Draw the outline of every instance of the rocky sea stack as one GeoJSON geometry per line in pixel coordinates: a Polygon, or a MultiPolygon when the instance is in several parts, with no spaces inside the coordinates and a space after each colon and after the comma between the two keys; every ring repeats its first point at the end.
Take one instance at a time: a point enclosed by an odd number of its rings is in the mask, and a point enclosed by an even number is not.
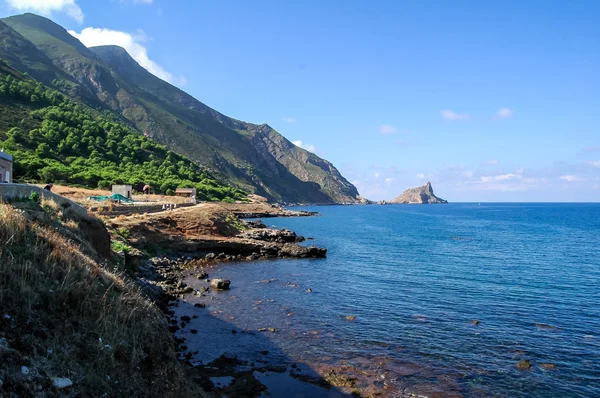
{"type": "Polygon", "coordinates": [[[387,203],[402,204],[445,204],[449,201],[440,198],[435,195],[432,188],[431,183],[428,181],[424,186],[408,189],[399,196],[395,198],[387,203]]]}

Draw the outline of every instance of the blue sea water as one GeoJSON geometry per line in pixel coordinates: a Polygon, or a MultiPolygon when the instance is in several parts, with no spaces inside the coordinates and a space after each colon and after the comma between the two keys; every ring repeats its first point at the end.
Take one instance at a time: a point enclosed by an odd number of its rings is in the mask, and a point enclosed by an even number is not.
{"type": "Polygon", "coordinates": [[[236,327],[249,330],[274,325],[282,331],[269,337],[283,354],[308,362],[370,361],[379,364],[395,376],[392,381],[403,387],[456,393],[465,396],[538,397],[600,397],[600,204],[481,204],[302,207],[320,212],[320,217],[264,219],[267,224],[290,229],[315,240],[307,243],[326,247],[329,251],[326,260],[285,260],[219,265],[210,276],[231,278],[233,299],[211,303],[213,312],[227,314],[236,327]],[[528,370],[517,369],[516,362],[526,358],[533,366],[528,370]],[[355,321],[344,320],[347,315],[357,316],[355,321]]]}

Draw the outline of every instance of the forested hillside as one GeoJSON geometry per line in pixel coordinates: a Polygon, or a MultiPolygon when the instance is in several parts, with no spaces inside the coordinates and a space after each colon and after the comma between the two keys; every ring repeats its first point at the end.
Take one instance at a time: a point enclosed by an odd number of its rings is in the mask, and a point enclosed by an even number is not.
{"type": "Polygon", "coordinates": [[[0,145],[15,158],[14,173],[19,180],[41,182],[61,182],[92,187],[106,188],[116,183],[132,184],[140,189],[144,184],[149,184],[159,193],[171,194],[177,187],[196,187],[201,199],[230,201],[244,199],[246,194],[239,189],[224,184],[190,160],[135,132],[128,126],[118,120],[109,112],[100,113],[87,107],[9,67],[4,61],[0,61],[0,105],[2,109],[0,116],[0,145]]]}

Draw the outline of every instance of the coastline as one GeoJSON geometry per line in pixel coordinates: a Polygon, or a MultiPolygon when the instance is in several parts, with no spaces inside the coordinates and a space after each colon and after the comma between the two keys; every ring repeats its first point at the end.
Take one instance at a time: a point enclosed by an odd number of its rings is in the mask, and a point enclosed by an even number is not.
{"type": "MultiPolygon", "coordinates": [[[[132,267],[141,288],[165,313],[181,359],[193,381],[210,397],[226,396],[256,396],[263,393],[283,397],[290,391],[298,392],[299,396],[324,397],[379,396],[399,396],[397,387],[384,378],[392,375],[371,359],[318,363],[290,357],[281,351],[271,339],[275,337],[293,340],[293,333],[288,333],[284,324],[271,325],[266,321],[261,327],[249,328],[234,326],[231,319],[222,319],[219,312],[211,310],[213,303],[239,299],[232,291],[217,289],[211,285],[213,272],[219,269],[226,279],[227,267],[252,262],[287,258],[316,259],[325,257],[326,249],[299,245],[309,239],[288,230],[268,228],[259,220],[247,220],[247,218],[294,217],[318,216],[318,213],[284,209],[278,205],[258,204],[205,204],[162,214],[112,219],[109,228],[114,231],[127,227],[130,232],[128,242],[137,249],[125,254],[124,260],[132,267]],[[143,260],[143,253],[149,245],[163,246],[170,249],[147,260],[143,260]],[[226,214],[235,214],[235,220],[226,214]]],[[[258,293],[263,286],[276,280],[263,280],[254,287],[258,293]]],[[[311,331],[312,338],[321,338],[317,331],[311,331]]],[[[387,362],[387,358],[378,358],[379,363],[387,362]]],[[[231,280],[234,287],[238,281],[231,280]]],[[[268,313],[260,315],[269,318],[268,313]]]]}
{"type": "Polygon", "coordinates": [[[209,275],[215,267],[226,267],[228,263],[263,261],[286,258],[324,258],[328,250],[319,247],[298,245],[311,239],[299,236],[293,231],[269,228],[257,218],[318,216],[318,213],[284,209],[280,205],[258,204],[204,204],[171,212],[141,216],[118,217],[109,221],[109,231],[128,230],[126,242],[134,248],[123,253],[123,261],[131,268],[141,289],[165,314],[177,345],[180,360],[186,365],[186,372],[208,397],[229,396],[255,396],[265,393],[280,396],[290,391],[313,397],[350,397],[355,378],[337,375],[334,370],[324,375],[312,369],[309,365],[289,359],[282,360],[283,353],[275,354],[276,349],[263,336],[279,331],[269,326],[258,330],[236,330],[209,313],[206,307],[214,298],[229,299],[227,289],[217,289],[209,275]],[[248,359],[231,349],[230,338],[246,338],[263,341],[256,344],[266,349],[257,350],[254,357],[248,359]],[[206,336],[199,338],[204,330],[221,332],[210,343],[214,354],[209,362],[194,362],[193,358],[206,343],[206,336]],[[145,260],[144,255],[150,245],[163,248],[158,255],[145,260]]]}

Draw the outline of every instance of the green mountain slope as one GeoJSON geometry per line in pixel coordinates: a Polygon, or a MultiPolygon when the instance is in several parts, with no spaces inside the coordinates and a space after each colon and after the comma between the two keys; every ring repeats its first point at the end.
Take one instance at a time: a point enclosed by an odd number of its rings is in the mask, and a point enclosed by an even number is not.
{"type": "Polygon", "coordinates": [[[358,194],[355,187],[343,178],[331,163],[294,145],[266,124],[257,125],[232,119],[203,104],[181,90],[157,78],[138,65],[123,49],[113,46],[100,47],[88,49],[61,27],[46,19],[32,14],[26,14],[2,20],[28,40],[49,59],[77,85],[77,89],[63,90],[93,106],[99,103],[117,113],[143,134],[221,175],[240,187],[279,201],[311,203],[356,202],[358,194]]]}
{"type": "Polygon", "coordinates": [[[30,181],[49,182],[63,182],[93,187],[106,188],[116,183],[130,183],[140,190],[146,184],[150,184],[157,193],[170,193],[178,187],[196,187],[201,199],[231,201],[245,199],[245,193],[221,182],[187,158],[175,153],[132,130],[129,126],[114,120],[111,114],[101,114],[31,79],[10,67],[4,61],[0,61],[0,126],[11,129],[0,133],[0,145],[15,158],[14,173],[17,178],[30,181]]]}

